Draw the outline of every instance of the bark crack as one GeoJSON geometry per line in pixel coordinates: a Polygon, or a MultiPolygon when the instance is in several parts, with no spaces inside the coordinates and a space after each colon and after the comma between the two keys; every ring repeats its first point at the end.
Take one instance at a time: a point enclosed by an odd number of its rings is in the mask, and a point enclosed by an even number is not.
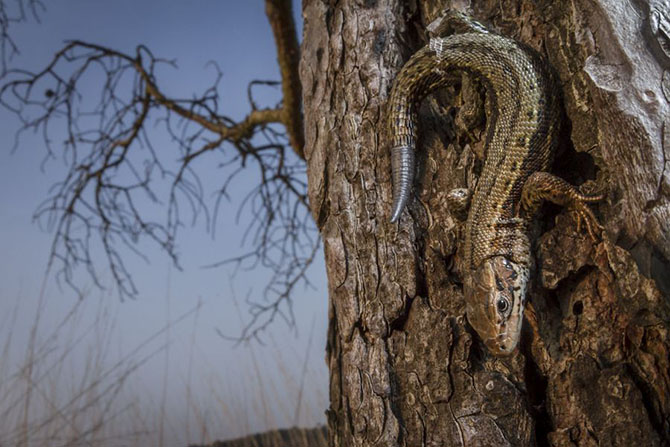
{"type": "MultiPolygon", "coordinates": [[[[448,364],[446,368],[449,380],[449,394],[447,397],[447,405],[449,409],[451,417],[458,431],[460,440],[461,446],[465,446],[465,437],[463,429],[459,420],[455,415],[452,404],[453,397],[455,392],[455,383],[454,374],[452,369],[455,363],[454,361],[454,357],[457,340],[454,336],[449,347],[448,364]]],[[[457,334],[458,329],[453,318],[449,318],[449,324],[452,334],[457,334]]]]}
{"type": "MultiPolygon", "coordinates": [[[[630,363],[627,363],[625,368],[641,395],[643,405],[646,411],[648,419],[655,432],[664,443],[670,444],[670,423],[664,421],[659,411],[657,400],[655,394],[636,370],[632,367],[630,363]]],[[[645,330],[645,337],[646,335],[646,328],[645,330]]]]}
{"type": "Polygon", "coordinates": [[[523,343],[522,347],[525,360],[524,369],[524,381],[527,388],[524,392],[529,412],[533,418],[535,427],[534,431],[536,443],[541,446],[550,445],[548,436],[554,429],[552,421],[547,409],[547,396],[548,378],[542,373],[540,368],[533,357],[530,347],[531,343],[523,343]]]}

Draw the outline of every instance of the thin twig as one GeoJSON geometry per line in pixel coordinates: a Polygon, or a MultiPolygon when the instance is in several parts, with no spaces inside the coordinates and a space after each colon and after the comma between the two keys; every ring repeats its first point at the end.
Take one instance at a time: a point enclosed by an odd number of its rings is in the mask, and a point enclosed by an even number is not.
{"type": "Polygon", "coordinates": [[[26,131],[43,134],[47,160],[62,158],[68,170],[35,212],[35,220],[54,232],[49,267],[59,265],[55,277],[78,291],[78,269],[86,271],[98,287],[103,287],[99,277],[100,263],[110,271],[121,298],[137,296],[138,290],[124,261],[130,252],[144,259],[143,242],[151,242],[169,256],[175,267],[179,268],[178,232],[187,223],[202,221],[213,236],[222,207],[235,193],[241,173],[258,176],[256,184],[242,199],[238,214],[248,220],[244,254],[211,265],[218,266],[232,264],[242,269],[263,268],[272,273],[261,298],[251,304],[251,323],[242,336],[251,339],[277,317],[293,324],[291,295],[298,283],[310,284],[305,274],[319,246],[319,237],[309,211],[304,157],[300,83],[298,77],[298,41],[289,0],[266,0],[266,11],[275,37],[283,97],[279,104],[262,108],[251,97],[251,86],[272,87],[276,82],[252,81],[249,88],[249,113],[239,122],[223,114],[218,85],[222,75],[215,63],[208,66],[215,70],[214,84],[189,99],[170,97],[161,88],[156,75],[157,66],[175,66],[174,61],[157,57],[146,47],[139,44],[133,55],[81,40],[70,41],[38,72],[10,69],[0,85],[0,104],[22,120],[17,139],[26,131]],[[221,167],[220,182],[212,206],[208,204],[206,189],[197,168],[206,159],[208,164],[221,167]],[[161,130],[173,140],[175,148],[158,148],[153,139],[161,130]],[[100,94],[97,99],[88,93],[91,82],[100,82],[100,94]],[[166,209],[165,220],[156,219],[155,207],[166,209]],[[56,138],[51,134],[55,128],[63,129],[66,136],[56,138]]]}

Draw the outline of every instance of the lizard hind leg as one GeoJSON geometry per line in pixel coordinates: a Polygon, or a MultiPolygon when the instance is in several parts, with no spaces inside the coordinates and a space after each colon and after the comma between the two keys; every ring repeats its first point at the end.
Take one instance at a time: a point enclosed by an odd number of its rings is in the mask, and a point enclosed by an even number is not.
{"type": "Polygon", "coordinates": [[[596,195],[581,194],[575,187],[564,180],[547,172],[535,172],[528,178],[523,187],[521,199],[521,210],[531,216],[537,211],[543,200],[547,200],[567,208],[574,214],[577,227],[577,231],[581,231],[582,224],[584,224],[589,235],[593,241],[597,242],[599,238],[595,233],[601,233],[604,229],[587,204],[597,202],[604,198],[604,194],[596,195]]]}

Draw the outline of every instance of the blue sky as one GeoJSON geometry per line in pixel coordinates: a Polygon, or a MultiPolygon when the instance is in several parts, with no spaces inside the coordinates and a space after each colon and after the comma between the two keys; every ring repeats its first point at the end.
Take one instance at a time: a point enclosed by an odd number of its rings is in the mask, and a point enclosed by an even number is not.
{"type": "MultiPolygon", "coordinates": [[[[82,286],[89,291],[86,318],[94,318],[101,302],[113,309],[117,326],[113,332],[115,352],[128,352],[167,323],[202,302],[197,321],[193,317],[171,329],[166,337],[170,342],[169,355],[161,354],[138,370],[134,387],[160,400],[165,366],[169,367],[168,390],[184,389],[187,358],[193,358],[190,380],[194,393],[200,393],[202,405],[216,412],[216,405],[207,401],[213,376],[235,392],[242,408],[246,404],[238,392],[256,387],[248,370],[255,360],[268,383],[282,383],[301,374],[303,361],[307,356],[310,376],[305,394],[312,396],[320,393],[323,404],[327,395],[327,374],[324,353],[327,319],[327,291],[322,256],[309,273],[316,289],[299,289],[294,301],[298,327],[292,331],[280,322],[267,333],[266,346],[236,347],[216,335],[216,329],[231,335],[238,334],[246,314],[245,297],[258,294],[267,274],[256,271],[242,273],[231,280],[231,270],[201,267],[244,251],[239,242],[248,221],[236,225],[231,218],[237,208],[234,198],[218,224],[216,239],[206,232],[203,221],[182,231],[178,241],[183,271],[175,270],[165,256],[150,246],[142,247],[149,254],[150,264],[133,257],[127,259],[140,292],[137,299],[120,303],[113,291],[97,291],[86,277],[81,277],[82,286]]],[[[13,35],[22,52],[12,65],[37,71],[67,39],[80,39],[132,53],[138,42],[148,46],[156,56],[177,59],[178,69],[161,69],[158,84],[169,95],[190,96],[210,86],[215,73],[205,65],[213,60],[223,69],[222,91],[225,114],[239,119],[247,112],[246,87],[250,79],[278,79],[274,43],[264,12],[264,1],[212,0],[185,1],[169,0],[66,0],[49,2],[39,25],[31,22],[13,27],[13,35]]],[[[24,135],[16,152],[11,153],[17,119],[0,109],[0,127],[3,137],[0,158],[0,311],[5,316],[19,299],[21,310],[16,326],[15,362],[19,362],[34,316],[31,310],[40,294],[53,235],[31,221],[37,205],[46,198],[50,186],[67,172],[60,159],[39,167],[45,153],[40,136],[24,135]]],[[[44,326],[54,325],[76,300],[72,290],[57,287],[52,278],[46,278],[44,296],[47,308],[43,318],[44,326]]],[[[264,410],[277,413],[268,418],[250,407],[247,430],[260,430],[273,425],[290,425],[295,421],[289,408],[264,410]]],[[[304,410],[297,422],[309,425],[324,420],[325,407],[304,410]]],[[[168,394],[168,410],[180,417],[183,398],[177,392],[168,394]]],[[[154,136],[162,150],[170,154],[172,142],[159,132],[154,136]]],[[[223,433],[211,433],[211,437],[236,436],[246,430],[223,428],[223,433]]],[[[204,171],[203,182],[216,182],[216,170],[204,171]]],[[[251,173],[239,185],[240,191],[255,181],[251,173]]],[[[295,1],[294,11],[299,22],[299,1],[295,1]]],[[[92,81],[91,95],[98,91],[92,81]]],[[[277,99],[271,92],[268,100],[277,99]]]]}

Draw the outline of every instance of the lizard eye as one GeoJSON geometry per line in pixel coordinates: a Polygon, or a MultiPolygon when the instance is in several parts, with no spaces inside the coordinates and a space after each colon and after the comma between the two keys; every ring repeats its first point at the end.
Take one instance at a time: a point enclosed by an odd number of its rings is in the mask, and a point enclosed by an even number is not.
{"type": "Polygon", "coordinates": [[[501,315],[505,316],[510,308],[510,304],[509,301],[505,298],[501,298],[503,297],[497,299],[496,306],[498,311],[501,315]]]}

